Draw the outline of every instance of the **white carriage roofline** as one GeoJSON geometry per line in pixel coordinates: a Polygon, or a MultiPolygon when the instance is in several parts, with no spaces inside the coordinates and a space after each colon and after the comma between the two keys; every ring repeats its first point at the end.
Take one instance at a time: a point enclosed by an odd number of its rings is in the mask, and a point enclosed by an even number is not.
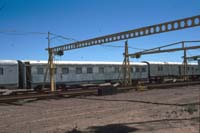
{"type": "Polygon", "coordinates": [[[17,64],[19,62],[16,60],[0,60],[0,64],[17,64]]]}
{"type": "MultiPolygon", "coordinates": [[[[155,62],[149,61],[150,64],[170,64],[174,65],[172,64],[176,65],[174,64],[178,65],[182,65],[184,63],[180,62],[155,62]]],[[[198,63],[197,63],[191,62],[193,63],[189,62],[187,63],[190,65],[198,65],[198,63]]]]}
{"type": "MultiPolygon", "coordinates": [[[[99,64],[105,65],[103,64],[108,65],[122,65],[122,62],[117,62],[101,61],[54,61],[56,65],[57,64],[86,64],[101,65],[99,64]]],[[[175,64],[180,65],[184,63],[180,62],[159,62],[147,61],[151,64],[175,64]]],[[[31,63],[29,64],[46,64],[47,62],[48,61],[43,61],[37,60],[39,61],[32,60],[27,61],[31,63]]],[[[140,62],[130,62],[130,64],[135,65],[147,65],[146,63],[140,62]]],[[[197,63],[187,63],[193,65],[197,65],[197,63]]]]}
{"type": "MultiPolygon", "coordinates": [[[[54,61],[55,64],[83,64],[88,65],[86,64],[99,65],[122,65],[122,62],[110,62],[106,61],[108,62],[102,61],[54,61]]],[[[29,60],[31,61],[27,61],[31,63],[29,64],[45,64],[48,62],[46,61],[37,61],[29,60]]],[[[146,65],[146,63],[140,63],[134,62],[136,63],[131,62],[130,64],[139,65],[146,65]]]]}
{"type": "MultiPolygon", "coordinates": [[[[56,64],[88,64],[99,65],[97,64],[101,65],[99,64],[105,65],[103,64],[108,65],[122,65],[122,62],[117,62],[101,61],[55,61],[56,64]]],[[[30,62],[30,64],[46,64],[47,62],[48,61],[32,60],[22,60],[20,61],[26,62],[30,62]]],[[[151,64],[175,64],[180,65],[184,63],[180,62],[162,62],[146,61],[149,62],[151,64]]],[[[16,64],[19,62],[16,60],[0,60],[0,64],[16,64]]],[[[138,62],[130,62],[130,64],[135,65],[146,65],[146,63],[138,62]]],[[[198,65],[198,63],[187,63],[193,65],[198,65]]]]}

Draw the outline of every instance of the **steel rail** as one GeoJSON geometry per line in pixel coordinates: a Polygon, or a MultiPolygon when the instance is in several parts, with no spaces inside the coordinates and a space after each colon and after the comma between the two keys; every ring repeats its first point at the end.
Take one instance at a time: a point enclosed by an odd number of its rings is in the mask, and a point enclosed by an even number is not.
{"type": "Polygon", "coordinates": [[[95,89],[93,90],[82,90],[66,92],[58,92],[44,93],[26,94],[14,95],[0,96],[0,102],[13,101],[25,99],[40,98],[42,99],[47,98],[61,96],[70,95],[68,96],[77,95],[81,95],[86,94],[95,93],[98,91],[95,89]]]}

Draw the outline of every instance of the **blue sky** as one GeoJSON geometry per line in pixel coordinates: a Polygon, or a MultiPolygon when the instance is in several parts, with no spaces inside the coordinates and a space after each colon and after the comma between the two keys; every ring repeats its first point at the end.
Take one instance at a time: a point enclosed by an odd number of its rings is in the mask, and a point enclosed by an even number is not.
{"type": "MultiPolygon", "coordinates": [[[[1,47],[0,59],[34,60],[47,60],[47,51],[44,50],[47,46],[47,32],[49,31],[55,34],[63,35],[63,36],[77,40],[83,40],[109,34],[133,29],[141,27],[164,22],[183,18],[198,15],[200,14],[200,0],[0,0],[0,27],[0,49],[1,47]]],[[[122,61],[123,59],[122,53],[124,52],[124,47],[119,48],[110,47],[107,45],[124,46],[124,41],[120,41],[118,42],[110,43],[99,46],[94,46],[76,50],[66,51],[64,56],[60,57],[56,57],[56,60],[97,61],[122,61]]],[[[154,35],[132,39],[128,40],[130,48],[131,47],[143,49],[147,49],[185,40],[200,40],[200,27],[193,28],[154,35]]],[[[184,52],[175,52],[177,53],[172,53],[152,55],[146,55],[139,59],[130,59],[133,61],[182,61],[181,57],[184,52]]],[[[70,41],[59,38],[51,40],[51,46],[56,46],[70,43],[70,41]]],[[[200,50],[195,50],[187,52],[188,56],[196,55],[200,53],[200,50]]],[[[129,49],[130,54],[139,51],[134,49],[129,49]]]]}

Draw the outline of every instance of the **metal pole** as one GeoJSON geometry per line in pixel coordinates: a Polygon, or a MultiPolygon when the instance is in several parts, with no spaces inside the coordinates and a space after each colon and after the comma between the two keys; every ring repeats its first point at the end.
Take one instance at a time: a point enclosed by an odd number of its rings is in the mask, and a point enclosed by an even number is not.
{"type": "Polygon", "coordinates": [[[128,43],[126,40],[125,44],[125,48],[124,59],[123,66],[124,64],[123,69],[124,69],[123,72],[123,86],[128,86],[132,85],[131,75],[130,66],[129,58],[128,53],[128,43]]]}
{"type": "Polygon", "coordinates": [[[186,55],[187,57],[186,53],[186,50],[184,50],[184,79],[186,82],[187,78],[187,62],[186,55]]]}
{"type": "MultiPolygon", "coordinates": [[[[184,57],[183,55],[184,59],[183,61],[184,67],[184,81],[188,80],[187,79],[187,56],[186,49],[184,49],[184,57]]],[[[183,49],[185,46],[183,41],[182,44],[183,49]]]]}
{"type": "Polygon", "coordinates": [[[124,86],[127,86],[127,78],[126,80],[127,76],[127,55],[126,57],[127,52],[126,54],[127,50],[126,52],[127,48],[126,50],[127,44],[125,42],[125,47],[124,60],[124,86]]]}
{"type": "Polygon", "coordinates": [[[53,56],[54,56],[53,53],[53,49],[50,48],[50,32],[48,32],[48,52],[49,56],[48,65],[50,65],[50,72],[49,70],[50,74],[50,84],[51,92],[54,92],[55,91],[55,87],[54,74],[54,69],[53,56]]]}
{"type": "Polygon", "coordinates": [[[53,50],[51,49],[49,49],[49,56],[50,60],[49,58],[50,66],[50,82],[51,88],[51,92],[54,92],[55,91],[55,87],[54,74],[54,69],[53,56],[53,50]]]}
{"type": "Polygon", "coordinates": [[[129,55],[128,48],[128,41],[125,42],[126,48],[126,53],[125,51],[126,60],[127,66],[126,64],[127,68],[127,75],[128,73],[127,77],[128,75],[127,81],[128,79],[127,83],[128,81],[128,86],[132,85],[131,75],[130,64],[129,58],[128,53],[129,55]]]}
{"type": "Polygon", "coordinates": [[[48,49],[50,49],[50,32],[48,32],[48,49]]]}
{"type": "MultiPolygon", "coordinates": [[[[49,51],[48,52],[49,57],[48,55],[48,61],[45,71],[45,73],[43,81],[42,89],[44,89],[46,82],[47,74],[50,67],[49,68],[50,64],[50,56],[49,51]]],[[[50,32],[48,32],[48,38],[47,36],[48,42],[48,50],[50,49],[50,32]]]]}

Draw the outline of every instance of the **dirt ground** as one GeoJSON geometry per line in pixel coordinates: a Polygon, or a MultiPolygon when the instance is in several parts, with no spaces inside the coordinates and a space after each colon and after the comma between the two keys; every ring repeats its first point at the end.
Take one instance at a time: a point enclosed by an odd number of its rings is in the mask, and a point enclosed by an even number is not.
{"type": "Polygon", "coordinates": [[[199,114],[200,88],[200,84],[195,86],[180,87],[169,89],[156,89],[145,91],[134,91],[134,90],[124,93],[120,93],[115,95],[103,96],[86,96],[70,98],[62,98],[42,100],[38,100],[36,99],[20,101],[14,103],[0,104],[0,133],[73,133],[179,133],[199,133],[200,129],[199,124],[199,114]]]}

